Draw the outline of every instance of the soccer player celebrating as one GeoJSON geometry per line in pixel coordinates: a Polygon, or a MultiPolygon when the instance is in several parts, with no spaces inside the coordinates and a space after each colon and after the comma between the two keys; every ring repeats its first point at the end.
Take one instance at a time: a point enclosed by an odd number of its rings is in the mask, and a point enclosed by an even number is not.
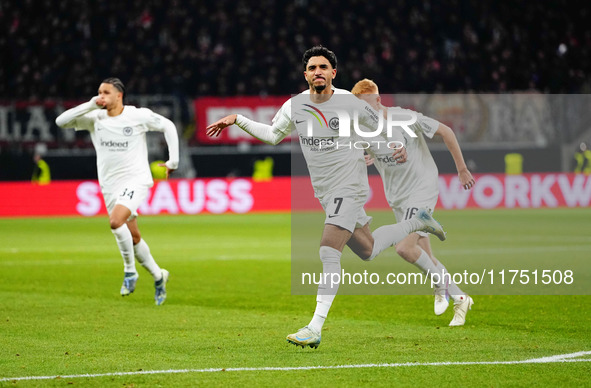
{"type": "MultiPolygon", "coordinates": [[[[398,221],[409,219],[421,208],[426,208],[432,212],[438,200],[438,170],[423,135],[428,137],[441,136],[454,160],[461,185],[467,190],[474,186],[475,181],[464,161],[459,144],[452,130],[447,126],[417,112],[417,121],[409,126],[418,137],[404,136],[408,156],[407,163],[399,164],[391,157],[392,151],[385,148],[370,147],[368,151],[373,157],[370,163],[374,163],[382,179],[387,200],[398,221]]],[[[436,315],[444,314],[449,304],[449,296],[454,300],[454,316],[449,326],[464,326],[467,311],[473,306],[474,301],[446,276],[447,270],[443,264],[437,260],[432,251],[428,234],[417,230],[396,244],[396,252],[407,261],[421,269],[424,273],[437,274],[433,279],[441,281],[436,284],[434,310],[436,315]]],[[[367,102],[378,112],[394,117],[410,111],[397,107],[386,107],[382,105],[378,87],[373,81],[365,79],[358,82],[351,92],[367,102]]]]}
{"type": "Polygon", "coordinates": [[[161,165],[166,168],[166,177],[179,166],[179,148],[178,137],[175,125],[168,119],[145,108],[123,105],[125,90],[123,83],[117,78],[107,78],[99,85],[98,94],[89,101],[66,111],[56,118],[56,124],[63,128],[72,128],[89,131],[97,156],[98,179],[108,212],[111,230],[114,235],[124,262],[124,278],[120,292],[123,297],[134,292],[139,275],[136,270],[134,256],[142,266],[146,268],[155,280],[155,303],[160,306],[166,299],[166,285],[169,275],[168,271],[160,268],[152,256],[148,246],[141,236],[137,223],[137,209],[147,197],[153,182],[148,162],[145,132],[150,131],[163,132],[168,146],[169,160],[161,165]]]}
{"type": "MultiPolygon", "coordinates": [[[[362,259],[368,260],[413,232],[419,230],[435,233],[441,240],[445,239],[445,232],[426,210],[419,210],[415,217],[398,224],[382,226],[372,234],[369,228],[370,217],[366,215],[363,206],[368,198],[369,188],[363,150],[351,146],[351,137],[341,135],[339,129],[339,112],[358,112],[358,123],[372,132],[378,127],[378,116],[369,105],[357,99],[348,91],[333,88],[332,82],[337,73],[337,59],[333,52],[322,46],[316,46],[306,51],[303,56],[304,76],[310,88],[287,101],[275,116],[271,126],[253,121],[241,115],[229,115],[206,127],[208,136],[217,136],[226,127],[235,124],[251,135],[269,144],[277,144],[295,129],[298,133],[301,147],[307,164],[315,194],[326,213],[325,224],[321,239],[319,253],[325,279],[334,273],[341,273],[341,254],[346,244],[362,259]]],[[[321,339],[321,330],[339,286],[320,283],[318,289],[316,310],[310,323],[295,333],[287,336],[288,342],[301,346],[319,347],[321,339]]]]}

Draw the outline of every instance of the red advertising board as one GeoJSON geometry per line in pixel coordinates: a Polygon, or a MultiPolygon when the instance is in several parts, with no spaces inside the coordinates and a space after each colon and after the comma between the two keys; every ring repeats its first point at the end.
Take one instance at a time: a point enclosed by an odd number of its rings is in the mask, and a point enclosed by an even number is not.
{"type": "MultiPolygon", "coordinates": [[[[502,174],[475,174],[476,184],[471,190],[464,190],[459,181],[457,175],[447,174],[439,176],[439,199],[436,208],[443,209],[454,209],[477,208],[489,209],[494,208],[587,207],[591,205],[591,176],[580,174],[550,173],[540,173],[538,174],[508,175],[502,174]]],[[[309,177],[293,177],[292,186],[297,188],[297,196],[292,190],[292,210],[320,210],[320,205],[314,197],[309,177]]],[[[369,176],[371,193],[365,209],[388,209],[380,176],[369,176]]]]}
{"type": "MultiPolygon", "coordinates": [[[[233,97],[223,98],[207,97],[199,98],[194,101],[194,105],[196,117],[196,139],[202,144],[235,144],[244,142],[253,143],[260,143],[260,141],[252,137],[243,131],[237,126],[233,125],[224,130],[218,137],[211,138],[206,135],[205,129],[208,125],[230,114],[239,113],[252,120],[270,125],[274,116],[284,103],[289,100],[290,96],[251,97],[233,97]]],[[[284,141],[289,141],[289,138],[284,141]]]]}
{"type": "MultiPolygon", "coordinates": [[[[157,181],[150,191],[149,197],[139,209],[140,214],[162,214],[235,213],[289,211],[290,207],[290,178],[279,177],[267,182],[256,182],[251,179],[206,179],[157,181]]],[[[45,216],[78,215],[89,216],[107,214],[98,181],[58,181],[44,186],[34,185],[28,182],[20,182],[0,183],[0,216],[45,216]]]]}
{"type": "Polygon", "coordinates": [[[489,209],[494,208],[521,208],[588,207],[591,203],[591,176],[582,174],[550,173],[533,173],[518,175],[492,174],[475,174],[476,184],[471,190],[467,191],[462,188],[456,175],[443,175],[439,177],[439,196],[438,207],[446,209],[481,208],[489,209]]]}
{"type": "MultiPolygon", "coordinates": [[[[256,182],[251,179],[206,179],[157,181],[151,190],[148,199],[139,209],[140,214],[174,214],[276,212],[295,210],[321,210],[318,201],[314,196],[309,177],[278,177],[266,182],[256,182]]],[[[439,177],[439,201],[437,207],[442,209],[489,208],[587,207],[591,205],[591,175],[552,173],[518,175],[488,174],[475,175],[476,184],[470,191],[463,190],[456,175],[443,175],[439,177]]],[[[16,182],[0,183],[0,217],[81,215],[90,216],[106,213],[99,186],[96,181],[57,181],[45,186],[34,185],[28,182],[16,182]]],[[[379,176],[370,176],[371,197],[366,205],[366,209],[388,209],[379,176]]]]}

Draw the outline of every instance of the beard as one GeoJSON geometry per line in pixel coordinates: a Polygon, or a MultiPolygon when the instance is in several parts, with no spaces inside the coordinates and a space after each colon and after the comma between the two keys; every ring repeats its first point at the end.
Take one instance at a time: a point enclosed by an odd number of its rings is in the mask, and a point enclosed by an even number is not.
{"type": "Polygon", "coordinates": [[[316,92],[321,92],[326,89],[326,84],[322,85],[313,86],[316,92]]]}

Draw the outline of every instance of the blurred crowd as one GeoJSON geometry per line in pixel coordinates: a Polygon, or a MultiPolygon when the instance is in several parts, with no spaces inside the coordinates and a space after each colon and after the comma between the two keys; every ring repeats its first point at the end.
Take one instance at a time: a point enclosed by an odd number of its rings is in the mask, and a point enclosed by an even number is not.
{"type": "Polygon", "coordinates": [[[533,90],[554,93],[587,93],[591,91],[591,3],[577,0],[516,1],[444,0],[336,0],[246,1],[159,0],[101,1],[63,0],[22,0],[0,3],[0,99],[78,98],[94,94],[101,79],[115,75],[125,82],[129,92],[136,94],[171,94],[185,97],[247,95],[287,95],[306,88],[302,74],[301,56],[306,49],[319,43],[336,52],[339,62],[336,86],[349,89],[359,78],[374,78],[384,93],[405,92],[494,92],[533,90]]]}

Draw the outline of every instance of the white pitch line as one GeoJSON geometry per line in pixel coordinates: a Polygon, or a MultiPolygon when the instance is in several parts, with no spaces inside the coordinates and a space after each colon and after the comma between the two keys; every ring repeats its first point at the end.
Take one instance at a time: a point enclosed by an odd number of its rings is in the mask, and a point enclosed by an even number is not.
{"type": "Polygon", "coordinates": [[[591,352],[587,351],[581,351],[581,352],[559,355],[545,357],[534,359],[526,360],[530,362],[541,363],[546,363],[566,361],[569,359],[580,357],[591,354],[591,352]]]}
{"type": "Polygon", "coordinates": [[[278,371],[296,371],[326,369],[346,369],[369,368],[386,368],[403,367],[426,366],[455,366],[478,365],[505,365],[528,364],[559,363],[591,362],[591,359],[576,359],[579,357],[591,355],[591,351],[582,351],[574,353],[550,356],[541,358],[511,361],[478,361],[456,362],[441,362],[421,363],[417,362],[401,363],[361,364],[326,366],[277,367],[259,367],[225,368],[189,369],[178,369],[124,372],[118,372],[91,374],[63,375],[45,376],[30,376],[7,378],[0,378],[0,382],[7,381],[32,380],[46,380],[59,378],[63,379],[76,378],[88,378],[118,376],[164,374],[197,373],[224,372],[278,371]]]}

